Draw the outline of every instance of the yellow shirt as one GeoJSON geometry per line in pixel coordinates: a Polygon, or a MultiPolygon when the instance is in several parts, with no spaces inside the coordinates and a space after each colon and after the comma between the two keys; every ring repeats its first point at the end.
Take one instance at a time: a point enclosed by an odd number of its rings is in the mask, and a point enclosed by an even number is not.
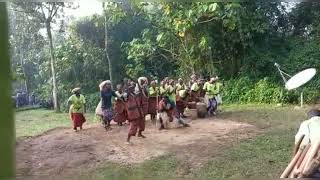
{"type": "Polygon", "coordinates": [[[166,88],[165,88],[161,86],[160,89],[160,95],[163,96],[167,95],[167,91],[166,88]]]}
{"type": "Polygon", "coordinates": [[[86,102],[85,98],[81,93],[79,98],[75,95],[70,96],[68,100],[68,102],[71,102],[72,106],[71,105],[70,111],[73,113],[84,113],[84,106],[86,102]]]}
{"type": "Polygon", "coordinates": [[[300,127],[295,137],[295,144],[297,144],[300,136],[302,135],[306,135],[301,143],[300,147],[306,146],[309,142],[312,144],[313,144],[320,140],[320,117],[318,116],[314,117],[313,117],[301,123],[300,127]]]}
{"type": "Polygon", "coordinates": [[[216,93],[216,88],[215,84],[209,83],[211,82],[206,82],[204,85],[203,89],[206,93],[206,94],[208,97],[210,99],[214,97],[215,97],[216,93]]]}
{"type": "Polygon", "coordinates": [[[170,100],[175,102],[176,98],[176,95],[174,87],[170,85],[169,84],[166,88],[167,95],[168,95],[170,100]]]}
{"type": "Polygon", "coordinates": [[[158,87],[153,88],[155,87],[150,87],[149,90],[149,96],[152,97],[156,97],[158,93],[159,89],[158,87]]]}
{"type": "Polygon", "coordinates": [[[200,88],[198,84],[199,83],[193,83],[191,87],[191,90],[196,92],[200,90],[200,88]]]}
{"type": "Polygon", "coordinates": [[[185,98],[187,94],[187,90],[183,89],[181,90],[180,91],[179,89],[178,94],[181,98],[185,98]]]}
{"type": "Polygon", "coordinates": [[[178,91],[186,89],[185,85],[183,83],[182,85],[179,83],[177,83],[176,86],[176,91],[178,91]]]}

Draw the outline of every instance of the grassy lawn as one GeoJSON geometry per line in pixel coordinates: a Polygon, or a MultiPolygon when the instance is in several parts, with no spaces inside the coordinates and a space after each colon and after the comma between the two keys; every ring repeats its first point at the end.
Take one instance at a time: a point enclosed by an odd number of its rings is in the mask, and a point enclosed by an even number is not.
{"type": "MultiPolygon", "coordinates": [[[[66,113],[53,113],[55,112],[48,110],[39,109],[35,110],[31,110],[16,112],[15,115],[16,136],[17,138],[27,136],[33,136],[38,135],[48,130],[58,127],[71,127],[72,125],[70,118],[69,120],[69,115],[66,113]]],[[[86,118],[89,123],[95,121],[94,114],[86,114],[86,118]]]]}
{"type": "Polygon", "coordinates": [[[82,176],[90,178],[102,178],[106,179],[120,177],[135,177],[135,178],[156,176],[157,177],[188,177],[215,178],[266,177],[277,178],[286,166],[291,156],[294,136],[301,121],[305,119],[305,113],[308,109],[299,109],[295,110],[293,106],[283,107],[279,107],[268,105],[232,105],[223,107],[223,112],[219,117],[236,121],[249,123],[254,125],[263,130],[263,133],[249,139],[242,140],[240,143],[225,149],[211,158],[209,162],[197,171],[190,171],[188,165],[178,160],[174,155],[159,157],[135,166],[120,166],[112,163],[103,168],[88,174],[86,173],[82,176]]]}
{"type": "MultiPolygon", "coordinates": [[[[242,140],[241,142],[232,146],[227,146],[224,150],[210,158],[209,163],[205,164],[200,170],[195,171],[191,171],[186,163],[178,160],[173,154],[153,159],[138,165],[128,166],[123,166],[113,163],[108,163],[102,168],[89,173],[84,170],[81,176],[92,179],[102,178],[107,179],[121,177],[133,177],[137,178],[146,177],[195,177],[212,178],[247,177],[273,177],[277,178],[288,162],[291,155],[294,135],[301,121],[305,119],[305,113],[307,109],[294,109],[293,106],[283,107],[277,107],[270,105],[233,105],[222,107],[223,113],[219,114],[219,118],[248,123],[252,124],[263,130],[263,133],[249,139],[242,140]]],[[[34,135],[46,130],[59,126],[71,126],[67,114],[56,114],[49,111],[39,110],[33,110],[29,111],[16,113],[17,121],[17,136],[34,135]]],[[[91,113],[89,122],[95,118],[91,113]]]]}

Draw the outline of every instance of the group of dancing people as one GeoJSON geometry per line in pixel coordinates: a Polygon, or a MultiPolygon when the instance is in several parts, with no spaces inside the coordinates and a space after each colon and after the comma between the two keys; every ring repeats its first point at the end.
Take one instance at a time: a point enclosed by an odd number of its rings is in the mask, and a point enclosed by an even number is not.
{"type": "MultiPolygon", "coordinates": [[[[184,112],[187,107],[192,108],[190,105],[202,101],[207,104],[207,110],[208,116],[212,116],[216,115],[217,106],[220,100],[219,95],[223,84],[219,82],[219,78],[215,76],[206,81],[193,74],[191,80],[187,83],[180,78],[176,81],[167,77],[163,79],[160,83],[156,80],[148,81],[147,77],[141,77],[135,82],[132,80],[124,79],[122,84],[118,84],[115,91],[112,87],[112,84],[110,80],[103,81],[99,85],[101,99],[96,109],[96,114],[101,117],[103,127],[107,130],[111,129],[110,125],[112,120],[116,122],[120,127],[127,121],[129,122],[130,126],[127,138],[127,143],[130,143],[131,137],[137,135],[138,137],[145,138],[145,137],[142,133],[145,129],[145,125],[146,115],[150,114],[151,121],[155,123],[159,122],[160,124],[159,130],[166,129],[166,125],[167,121],[172,122],[176,119],[178,123],[184,127],[189,127],[190,125],[184,121],[185,116],[184,112]]],[[[83,114],[85,113],[86,109],[85,105],[86,103],[85,97],[80,93],[81,89],[79,87],[72,90],[73,95],[68,100],[70,117],[73,122],[73,127],[75,131],[82,130],[82,125],[86,120],[83,114]]]]}

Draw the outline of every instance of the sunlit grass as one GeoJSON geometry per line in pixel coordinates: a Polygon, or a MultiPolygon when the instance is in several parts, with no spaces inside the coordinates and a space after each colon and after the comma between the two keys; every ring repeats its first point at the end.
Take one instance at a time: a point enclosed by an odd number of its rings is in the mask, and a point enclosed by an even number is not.
{"type": "MultiPolygon", "coordinates": [[[[48,110],[38,109],[36,110],[30,110],[18,112],[15,113],[15,115],[16,137],[31,136],[39,135],[40,134],[48,130],[59,127],[72,127],[72,123],[67,113],[55,113],[54,111],[48,110]]],[[[87,122],[87,123],[96,122],[94,114],[90,113],[91,114],[86,114],[87,122]]]]}

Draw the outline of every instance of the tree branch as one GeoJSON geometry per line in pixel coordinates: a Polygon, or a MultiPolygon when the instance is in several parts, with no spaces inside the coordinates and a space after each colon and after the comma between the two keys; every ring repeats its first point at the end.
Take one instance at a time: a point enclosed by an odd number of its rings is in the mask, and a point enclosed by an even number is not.
{"type": "Polygon", "coordinates": [[[52,4],[51,8],[50,9],[50,4],[52,3],[48,4],[49,5],[48,10],[48,15],[49,13],[48,18],[51,18],[54,8],[55,4],[52,4]]]}
{"type": "Polygon", "coordinates": [[[51,18],[52,19],[56,14],[59,8],[59,6],[56,6],[56,9],[51,18]]]}
{"type": "Polygon", "coordinates": [[[213,20],[219,19],[215,17],[212,18],[204,21],[199,22],[199,24],[201,24],[209,22],[213,20]]]}
{"type": "Polygon", "coordinates": [[[46,18],[47,19],[45,15],[45,12],[44,12],[42,4],[40,6],[42,13],[43,18],[42,16],[43,19],[41,19],[45,22],[46,22],[46,18]]]}

